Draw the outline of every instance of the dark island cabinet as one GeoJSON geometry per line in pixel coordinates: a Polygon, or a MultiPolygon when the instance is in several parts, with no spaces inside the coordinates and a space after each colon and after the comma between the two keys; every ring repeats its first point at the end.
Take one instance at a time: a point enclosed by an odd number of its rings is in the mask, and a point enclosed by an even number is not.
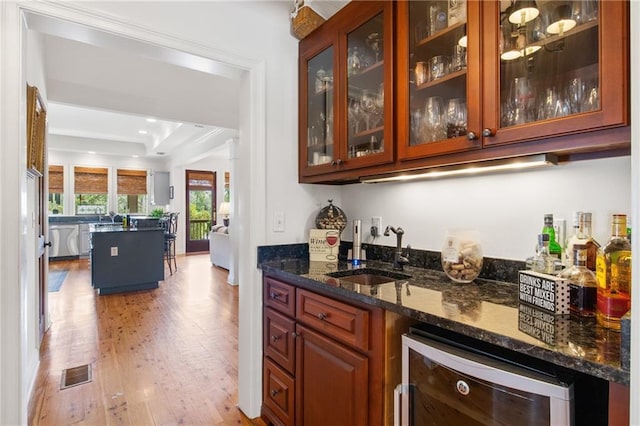
{"type": "Polygon", "coordinates": [[[111,229],[107,227],[93,227],[91,234],[90,261],[92,286],[102,295],[130,291],[158,288],[160,281],[164,280],[164,231],[160,229],[147,229],[129,230],[116,226],[111,229]]]}
{"type": "Polygon", "coordinates": [[[393,386],[400,382],[400,334],[408,329],[409,319],[373,306],[355,304],[324,295],[266,275],[264,279],[263,368],[263,393],[262,416],[269,424],[290,426],[297,425],[391,425],[393,421],[393,386]]]}
{"type": "Polygon", "coordinates": [[[394,144],[383,149],[386,154],[394,153],[391,159],[363,145],[356,145],[354,164],[349,161],[355,114],[362,103],[353,103],[355,81],[343,73],[354,65],[348,54],[334,52],[332,66],[340,77],[334,84],[333,106],[339,113],[332,115],[332,146],[341,148],[325,157],[313,154],[308,136],[314,133],[309,113],[313,101],[307,76],[313,68],[304,47],[325,44],[335,49],[346,44],[337,35],[336,28],[346,28],[352,23],[343,16],[361,9],[360,2],[352,2],[300,43],[300,181],[311,183],[349,183],[367,178],[432,167],[544,153],[553,154],[562,161],[630,154],[629,96],[629,2],[620,0],[571,2],[536,1],[537,13],[529,14],[517,10],[521,2],[479,1],[417,0],[393,2],[393,23],[388,28],[393,32],[392,45],[384,44],[384,65],[393,62],[393,88],[386,84],[388,73],[384,72],[384,113],[393,110],[393,116],[384,122],[385,144],[391,131],[394,144]],[[326,167],[310,167],[315,157],[328,162],[326,167]],[[392,50],[392,58],[385,56],[392,50]]]}

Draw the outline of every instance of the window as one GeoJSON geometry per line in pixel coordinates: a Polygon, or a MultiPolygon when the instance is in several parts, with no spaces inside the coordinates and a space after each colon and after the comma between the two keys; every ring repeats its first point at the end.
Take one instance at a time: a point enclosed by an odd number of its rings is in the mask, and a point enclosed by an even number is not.
{"type": "Polygon", "coordinates": [[[48,186],[49,191],[48,202],[48,210],[49,214],[64,214],[63,208],[64,204],[63,200],[64,190],[64,166],[56,165],[50,165],[48,171],[48,177],[49,181],[48,186]]]}
{"type": "Polygon", "coordinates": [[[147,209],[147,172],[144,170],[131,170],[117,169],[117,189],[118,213],[126,214],[129,213],[146,213],[147,209]]]}
{"type": "Polygon", "coordinates": [[[108,187],[108,168],[74,167],[75,206],[75,214],[79,215],[86,214],[105,214],[107,211],[108,187]]]}

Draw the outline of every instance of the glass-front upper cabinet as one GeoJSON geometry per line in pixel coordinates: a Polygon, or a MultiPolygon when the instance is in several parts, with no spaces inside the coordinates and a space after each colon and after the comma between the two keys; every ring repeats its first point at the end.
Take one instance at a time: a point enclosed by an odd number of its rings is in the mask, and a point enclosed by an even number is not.
{"type": "Polygon", "coordinates": [[[485,64],[485,83],[484,125],[487,129],[484,145],[514,142],[619,125],[626,121],[626,67],[623,54],[628,40],[625,19],[626,2],[589,0],[559,1],[541,1],[485,2],[485,24],[498,41],[486,40],[484,46],[488,58],[494,58],[485,64]]]}
{"type": "Polygon", "coordinates": [[[334,89],[333,80],[334,68],[333,64],[334,56],[334,46],[329,46],[310,58],[307,63],[306,106],[306,121],[307,125],[305,129],[306,135],[306,164],[311,167],[330,163],[334,158],[334,89]]]}
{"type": "Polygon", "coordinates": [[[312,176],[337,173],[368,166],[393,162],[393,107],[392,103],[393,45],[393,3],[373,1],[369,2],[353,2],[345,7],[328,22],[311,34],[300,43],[300,161],[300,176],[312,176]]]}
{"type": "Polygon", "coordinates": [[[474,129],[478,129],[480,124],[480,108],[478,92],[480,87],[479,36],[480,2],[461,0],[439,0],[398,2],[399,35],[398,58],[399,71],[398,92],[398,109],[401,122],[399,126],[399,155],[402,160],[478,148],[482,145],[478,138],[467,136],[474,129]]]}

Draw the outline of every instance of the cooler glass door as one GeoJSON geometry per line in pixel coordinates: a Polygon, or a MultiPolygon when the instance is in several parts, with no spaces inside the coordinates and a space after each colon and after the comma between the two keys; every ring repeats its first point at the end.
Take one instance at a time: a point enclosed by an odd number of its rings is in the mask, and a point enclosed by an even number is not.
{"type": "Polygon", "coordinates": [[[419,340],[403,335],[403,383],[396,392],[401,391],[401,408],[396,417],[396,425],[523,425],[544,425],[571,424],[572,388],[555,382],[551,378],[492,359],[424,339],[419,340]]]}

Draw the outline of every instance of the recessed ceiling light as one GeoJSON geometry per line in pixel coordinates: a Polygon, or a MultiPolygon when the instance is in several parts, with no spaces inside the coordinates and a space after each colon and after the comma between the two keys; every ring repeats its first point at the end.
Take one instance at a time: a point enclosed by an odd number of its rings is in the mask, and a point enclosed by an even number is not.
{"type": "Polygon", "coordinates": [[[157,119],[152,117],[148,117],[150,118],[146,118],[146,121],[152,123],[158,122],[157,121],[157,119]]]}
{"type": "Polygon", "coordinates": [[[146,130],[139,130],[138,133],[144,135],[148,133],[146,130]]]}
{"type": "Polygon", "coordinates": [[[88,151],[89,154],[96,154],[96,152],[94,151],[88,151]]]}
{"type": "Polygon", "coordinates": [[[157,152],[157,155],[165,155],[165,152],[157,152]]]}
{"type": "Polygon", "coordinates": [[[136,155],[132,155],[133,158],[137,158],[140,156],[136,155]]]}

